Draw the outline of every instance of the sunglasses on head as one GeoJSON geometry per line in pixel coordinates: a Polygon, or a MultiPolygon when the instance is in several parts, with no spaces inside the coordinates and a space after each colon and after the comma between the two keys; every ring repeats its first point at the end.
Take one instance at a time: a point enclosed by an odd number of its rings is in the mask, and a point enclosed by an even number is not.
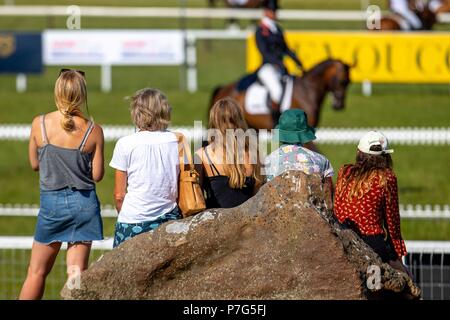
{"type": "Polygon", "coordinates": [[[85,72],[80,70],[68,69],[64,68],[60,70],[60,74],[58,75],[60,75],[66,72],[73,71],[77,72],[78,73],[84,77],[85,77],[85,72]]]}

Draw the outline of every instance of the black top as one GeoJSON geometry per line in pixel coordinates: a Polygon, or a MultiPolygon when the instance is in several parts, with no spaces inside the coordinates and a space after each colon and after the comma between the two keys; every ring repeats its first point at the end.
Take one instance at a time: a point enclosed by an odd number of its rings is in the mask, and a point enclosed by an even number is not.
{"type": "Polygon", "coordinates": [[[289,49],[287,45],[284,37],[282,28],[277,24],[277,32],[273,33],[264,23],[260,23],[256,31],[256,43],[259,50],[262,56],[263,64],[267,63],[272,64],[278,66],[283,74],[288,73],[283,63],[283,58],[286,54],[293,59],[298,66],[303,67],[300,61],[294,52],[289,49]]]}
{"type": "Polygon", "coordinates": [[[255,179],[252,177],[246,177],[245,184],[242,189],[232,188],[229,185],[229,176],[221,175],[218,170],[211,160],[205,147],[205,153],[209,161],[211,170],[214,176],[204,178],[204,188],[206,192],[206,204],[207,208],[232,208],[240,205],[253,196],[255,185],[255,179]]]}

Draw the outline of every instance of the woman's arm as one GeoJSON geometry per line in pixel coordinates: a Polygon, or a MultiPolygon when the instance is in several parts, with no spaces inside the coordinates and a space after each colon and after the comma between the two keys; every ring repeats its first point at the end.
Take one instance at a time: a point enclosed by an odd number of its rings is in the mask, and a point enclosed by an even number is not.
{"type": "Polygon", "coordinates": [[[124,199],[126,194],[127,182],[127,172],[116,170],[115,173],[115,177],[114,198],[115,206],[116,208],[118,213],[120,213],[124,199]]]}
{"type": "Polygon", "coordinates": [[[39,171],[39,167],[38,150],[37,152],[38,146],[36,140],[36,134],[38,134],[40,129],[39,121],[39,116],[33,119],[31,129],[29,141],[29,146],[28,150],[29,156],[29,160],[31,167],[34,171],[39,171]]]}
{"type": "Polygon", "coordinates": [[[395,250],[399,258],[407,254],[406,247],[401,235],[400,219],[398,199],[398,193],[397,180],[395,174],[390,174],[387,178],[387,185],[385,191],[386,208],[385,213],[385,217],[388,229],[388,232],[392,242],[395,250]]]}
{"type": "Polygon", "coordinates": [[[95,182],[99,182],[103,179],[104,173],[104,136],[102,128],[98,125],[96,123],[92,133],[94,135],[95,141],[95,147],[93,159],[92,170],[92,177],[95,182]]]}

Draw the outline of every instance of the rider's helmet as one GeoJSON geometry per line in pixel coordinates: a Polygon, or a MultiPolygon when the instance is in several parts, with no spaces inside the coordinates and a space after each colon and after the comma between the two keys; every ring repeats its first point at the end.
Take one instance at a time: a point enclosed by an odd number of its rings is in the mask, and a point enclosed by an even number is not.
{"type": "Polygon", "coordinates": [[[275,12],[279,9],[278,0],[264,0],[262,5],[264,9],[267,9],[275,12]]]}

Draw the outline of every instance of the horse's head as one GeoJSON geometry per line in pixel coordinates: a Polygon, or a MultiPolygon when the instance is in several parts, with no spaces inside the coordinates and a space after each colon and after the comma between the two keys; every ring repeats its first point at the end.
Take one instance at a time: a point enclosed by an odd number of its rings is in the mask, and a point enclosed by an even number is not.
{"type": "Polygon", "coordinates": [[[327,75],[327,91],[331,92],[333,99],[333,108],[336,110],[342,110],[345,106],[345,101],[347,88],[350,83],[350,66],[340,61],[335,60],[327,75]]]}

